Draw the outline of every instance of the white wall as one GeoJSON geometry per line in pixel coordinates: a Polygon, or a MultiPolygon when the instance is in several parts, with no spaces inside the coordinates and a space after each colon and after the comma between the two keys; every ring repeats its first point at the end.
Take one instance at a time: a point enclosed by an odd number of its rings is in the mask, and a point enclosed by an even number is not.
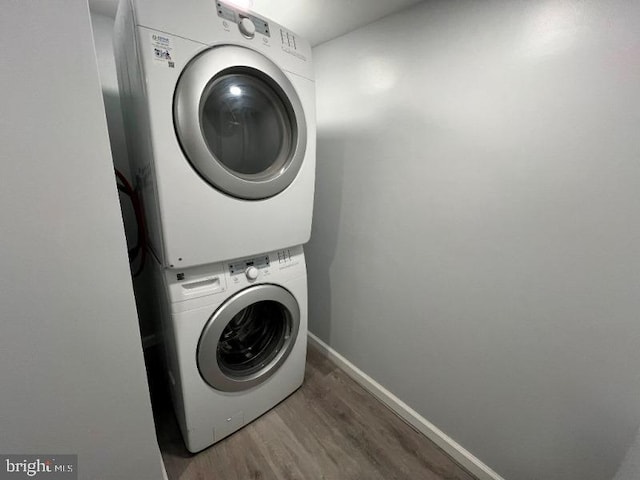
{"type": "Polygon", "coordinates": [[[640,2],[555,0],[545,2],[452,0],[427,2],[314,48],[318,94],[317,194],[312,239],[307,249],[310,291],[310,330],[507,479],[602,480],[613,476],[640,423],[640,294],[640,28],[640,2]]]}
{"type": "Polygon", "coordinates": [[[5,2],[0,20],[0,34],[4,66],[0,75],[3,105],[0,121],[0,157],[3,163],[0,178],[0,241],[4,273],[0,279],[0,314],[3,322],[0,338],[0,433],[0,452],[34,454],[78,454],[80,479],[159,479],[163,474],[155,435],[122,225],[110,153],[87,4],[80,0],[60,2],[55,1],[5,2]]]}

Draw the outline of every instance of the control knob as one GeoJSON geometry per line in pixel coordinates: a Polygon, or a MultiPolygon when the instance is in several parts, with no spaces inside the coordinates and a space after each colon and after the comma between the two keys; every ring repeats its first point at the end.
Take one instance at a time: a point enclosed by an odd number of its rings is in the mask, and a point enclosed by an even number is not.
{"type": "Polygon", "coordinates": [[[246,38],[254,38],[256,29],[255,25],[251,19],[246,17],[242,17],[238,25],[240,31],[246,38]]]}
{"type": "Polygon", "coordinates": [[[250,266],[245,270],[245,274],[248,280],[256,280],[258,277],[259,272],[257,268],[254,266],[250,266]]]}

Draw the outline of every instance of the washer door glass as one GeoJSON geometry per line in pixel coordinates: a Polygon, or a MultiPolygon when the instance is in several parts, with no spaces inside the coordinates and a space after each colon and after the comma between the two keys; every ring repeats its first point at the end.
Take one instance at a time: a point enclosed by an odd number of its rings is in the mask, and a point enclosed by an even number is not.
{"type": "Polygon", "coordinates": [[[239,391],[254,387],[273,375],[286,359],[294,345],[299,326],[299,307],[291,293],[279,286],[262,284],[247,288],[227,300],[212,316],[205,326],[199,342],[197,355],[198,367],[204,380],[215,389],[225,391],[239,391]]]}
{"type": "Polygon", "coordinates": [[[205,50],[189,62],[180,76],[174,98],[174,122],[177,136],[185,156],[200,176],[214,187],[228,194],[239,198],[255,200],[271,197],[286,189],[295,178],[302,165],[306,149],[306,124],[301,102],[290,80],[273,62],[257,52],[244,47],[224,45],[205,50]]]}

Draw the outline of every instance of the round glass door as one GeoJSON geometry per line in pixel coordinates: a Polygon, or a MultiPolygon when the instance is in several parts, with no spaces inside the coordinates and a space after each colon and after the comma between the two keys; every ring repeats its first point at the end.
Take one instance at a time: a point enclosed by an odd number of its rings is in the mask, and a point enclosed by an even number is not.
{"type": "Polygon", "coordinates": [[[254,387],[273,375],[286,359],[294,345],[299,325],[299,308],[293,296],[284,288],[273,285],[258,285],[248,288],[233,296],[215,312],[205,326],[199,342],[197,356],[198,368],[204,380],[213,388],[224,391],[239,391],[254,387]]]}
{"type": "Polygon", "coordinates": [[[245,73],[229,73],[214,80],[202,96],[203,105],[201,122],[203,135],[209,149],[215,158],[235,174],[248,176],[253,175],[269,176],[281,170],[291,156],[294,127],[291,120],[290,110],[277,93],[265,82],[245,73]]]}
{"type": "Polygon", "coordinates": [[[301,104],[293,86],[284,73],[272,62],[257,52],[243,47],[227,45],[209,49],[198,55],[187,65],[178,82],[174,99],[174,121],[179,142],[186,157],[202,178],[221,191],[239,198],[257,200],[278,194],[292,182],[301,167],[306,148],[306,124],[301,104]]]}

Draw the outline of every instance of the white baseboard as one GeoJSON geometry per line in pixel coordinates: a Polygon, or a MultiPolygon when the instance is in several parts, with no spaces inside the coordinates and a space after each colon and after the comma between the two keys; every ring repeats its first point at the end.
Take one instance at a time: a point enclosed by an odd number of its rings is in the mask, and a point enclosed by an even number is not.
{"type": "Polygon", "coordinates": [[[350,377],[373,395],[408,423],[436,444],[459,464],[480,480],[504,480],[503,478],[456,442],[389,391],[309,331],[308,336],[309,342],[340,367],[350,377]]]}

